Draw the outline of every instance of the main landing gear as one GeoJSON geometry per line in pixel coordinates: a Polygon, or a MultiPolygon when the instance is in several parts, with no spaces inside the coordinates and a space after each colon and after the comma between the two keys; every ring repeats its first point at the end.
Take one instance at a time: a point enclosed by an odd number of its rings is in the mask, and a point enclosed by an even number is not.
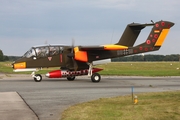
{"type": "Polygon", "coordinates": [[[67,79],[69,81],[74,81],[75,80],[75,76],[68,76],[67,79]]]}
{"type": "Polygon", "coordinates": [[[100,82],[101,78],[100,74],[98,73],[93,73],[91,76],[91,81],[94,82],[100,82]]]}
{"type": "MultiPolygon", "coordinates": [[[[52,71],[46,74],[46,77],[51,78],[59,78],[66,77],[68,81],[72,81],[75,80],[76,76],[87,75],[91,78],[91,81],[95,83],[100,82],[101,78],[100,74],[98,73],[97,72],[103,69],[93,68],[93,70],[91,66],[89,70],[86,69],[81,71],[75,72],[74,71],[72,72],[73,71],[70,72],[62,70],[58,70],[52,71]]],[[[35,74],[35,71],[33,71],[31,75],[33,78],[35,82],[41,82],[42,80],[42,76],[39,74],[35,74]]]]}
{"type": "MultiPolygon", "coordinates": [[[[91,76],[91,81],[93,82],[97,82],[95,83],[100,82],[101,78],[100,74],[98,73],[93,73],[91,76]]],[[[75,76],[68,76],[67,79],[69,81],[74,81],[75,80],[75,76]]],[[[36,80],[36,82],[37,82],[37,81],[36,80]]]]}
{"type": "Polygon", "coordinates": [[[88,76],[92,77],[91,78],[92,83],[93,82],[97,82],[95,83],[100,82],[101,78],[100,74],[98,73],[93,73],[92,67],[93,65],[94,64],[90,63],[89,64],[88,76]]]}

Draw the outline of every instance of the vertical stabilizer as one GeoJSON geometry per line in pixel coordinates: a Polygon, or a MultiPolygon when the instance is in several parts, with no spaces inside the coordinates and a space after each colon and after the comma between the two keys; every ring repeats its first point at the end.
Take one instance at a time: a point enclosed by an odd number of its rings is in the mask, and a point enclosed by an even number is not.
{"type": "Polygon", "coordinates": [[[125,46],[132,47],[134,44],[142,29],[146,27],[146,25],[145,24],[133,23],[132,24],[128,24],[118,43],[115,44],[117,45],[121,45],[125,46]]]}
{"type": "Polygon", "coordinates": [[[154,51],[159,50],[163,43],[170,29],[174,24],[174,23],[167,21],[158,21],[160,22],[156,22],[153,27],[150,33],[145,42],[134,47],[133,48],[134,53],[141,53],[150,51],[154,51]]]}

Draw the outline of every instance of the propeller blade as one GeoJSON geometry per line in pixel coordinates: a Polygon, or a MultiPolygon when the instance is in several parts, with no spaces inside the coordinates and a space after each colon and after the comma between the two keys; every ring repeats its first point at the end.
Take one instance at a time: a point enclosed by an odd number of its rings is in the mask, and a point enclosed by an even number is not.
{"type": "Polygon", "coordinates": [[[72,39],[72,46],[71,53],[75,52],[74,51],[74,47],[75,41],[73,37],[72,39]]]}
{"type": "Polygon", "coordinates": [[[71,53],[67,55],[67,56],[72,58],[74,70],[76,71],[78,68],[78,66],[76,60],[74,58],[74,48],[75,42],[74,38],[72,38],[72,42],[71,53]]]}

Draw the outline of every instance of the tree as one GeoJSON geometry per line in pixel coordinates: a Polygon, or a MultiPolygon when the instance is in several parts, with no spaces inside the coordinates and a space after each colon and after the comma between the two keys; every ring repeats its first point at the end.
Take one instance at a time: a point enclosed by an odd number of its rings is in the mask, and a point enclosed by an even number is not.
{"type": "Polygon", "coordinates": [[[4,56],[3,62],[4,61],[9,61],[9,57],[5,55],[4,56]]]}
{"type": "Polygon", "coordinates": [[[4,60],[4,56],[2,50],[0,50],[0,61],[3,61],[4,60]]]}

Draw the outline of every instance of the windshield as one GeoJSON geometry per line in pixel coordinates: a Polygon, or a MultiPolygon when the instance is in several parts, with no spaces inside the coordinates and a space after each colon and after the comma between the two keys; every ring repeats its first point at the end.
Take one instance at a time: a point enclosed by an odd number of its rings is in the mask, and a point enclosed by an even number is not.
{"type": "Polygon", "coordinates": [[[46,45],[46,47],[39,47],[35,49],[36,53],[38,57],[45,57],[49,56],[49,49],[46,45]]]}
{"type": "Polygon", "coordinates": [[[32,48],[24,54],[23,57],[29,58],[33,56],[36,56],[35,50],[32,48]]]}

